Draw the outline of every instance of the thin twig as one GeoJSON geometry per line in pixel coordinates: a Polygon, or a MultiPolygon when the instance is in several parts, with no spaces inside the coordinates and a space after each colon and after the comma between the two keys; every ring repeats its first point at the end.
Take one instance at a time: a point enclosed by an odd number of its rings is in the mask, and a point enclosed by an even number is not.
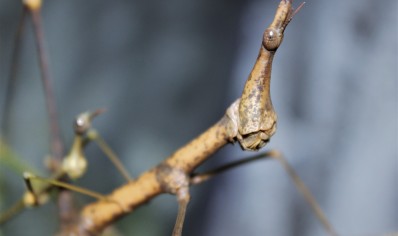
{"type": "Polygon", "coordinates": [[[21,213],[24,208],[25,210],[25,205],[23,200],[21,199],[20,199],[4,212],[3,211],[0,215],[0,226],[4,224],[17,215],[21,213]]]}
{"type": "Polygon", "coordinates": [[[36,44],[40,63],[41,75],[44,90],[45,98],[50,125],[51,154],[53,158],[59,162],[61,161],[64,153],[63,149],[63,145],[60,134],[59,129],[55,99],[53,92],[52,79],[49,70],[49,66],[47,54],[44,45],[44,41],[45,41],[40,11],[40,8],[36,9],[31,9],[30,11],[33,23],[36,40],[36,44]]]}
{"type": "MultiPolygon", "coordinates": [[[[55,97],[53,93],[52,79],[50,75],[47,55],[44,44],[45,40],[40,12],[42,1],[40,0],[24,0],[24,4],[28,8],[32,18],[33,26],[36,39],[36,43],[40,64],[42,82],[44,90],[46,104],[50,126],[50,142],[51,156],[56,169],[52,170],[54,172],[58,171],[64,154],[64,149],[59,129],[57,114],[55,97]]],[[[73,194],[69,191],[62,189],[59,196],[64,196],[58,198],[57,202],[58,206],[61,229],[65,228],[70,222],[69,216],[73,215],[76,210],[72,200],[72,196],[66,196],[73,194]]]]}

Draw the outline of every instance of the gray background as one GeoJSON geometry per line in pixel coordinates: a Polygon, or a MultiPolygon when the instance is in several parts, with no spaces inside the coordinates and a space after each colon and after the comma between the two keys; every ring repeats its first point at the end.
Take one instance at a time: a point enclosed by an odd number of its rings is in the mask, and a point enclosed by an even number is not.
{"type": "MultiPolygon", "coordinates": [[[[72,140],[71,124],[74,116],[85,110],[106,107],[109,111],[97,119],[94,125],[121,157],[128,170],[135,176],[159,162],[219,119],[229,104],[239,96],[257,55],[263,31],[271,21],[278,1],[100,1],[45,1],[43,9],[43,18],[58,107],[63,139],[68,147],[72,140]]],[[[272,100],[279,117],[278,130],[268,147],[282,151],[311,190],[340,235],[377,235],[398,230],[398,168],[397,35],[397,2],[393,0],[336,1],[309,1],[288,27],[284,41],[275,58],[272,77],[272,100]]],[[[325,235],[323,229],[278,163],[267,159],[222,175],[200,186],[192,188],[192,196],[183,235],[325,235]]],[[[14,37],[22,6],[14,0],[0,0],[0,107],[9,102],[12,109],[8,116],[6,138],[11,147],[31,165],[45,172],[42,159],[49,151],[47,119],[30,23],[26,24],[16,87],[11,101],[4,101],[14,37]]],[[[171,235],[177,209],[175,197],[163,195],[115,224],[124,235],[171,235]]],[[[56,208],[53,202],[38,209],[28,210],[0,228],[0,235],[50,235],[57,230],[56,208]]],[[[90,164],[88,172],[77,184],[105,194],[125,182],[94,145],[87,148],[90,164]]],[[[24,189],[22,178],[5,166],[0,166],[1,210],[20,196],[24,189]]],[[[248,156],[236,144],[219,151],[201,170],[248,156]]],[[[93,200],[87,197],[77,196],[80,205],[93,200]]]]}

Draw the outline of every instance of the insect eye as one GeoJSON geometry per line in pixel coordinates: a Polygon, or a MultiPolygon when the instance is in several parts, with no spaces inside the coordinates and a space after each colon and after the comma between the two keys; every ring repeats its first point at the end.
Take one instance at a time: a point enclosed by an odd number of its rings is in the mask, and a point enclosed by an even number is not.
{"type": "Polygon", "coordinates": [[[74,129],[77,134],[83,134],[90,128],[91,124],[88,114],[84,113],[83,113],[76,118],[74,122],[74,129]]]}
{"type": "Polygon", "coordinates": [[[283,35],[281,34],[277,31],[273,29],[268,28],[264,33],[263,40],[263,45],[267,51],[275,51],[279,46],[281,44],[283,35]]]}

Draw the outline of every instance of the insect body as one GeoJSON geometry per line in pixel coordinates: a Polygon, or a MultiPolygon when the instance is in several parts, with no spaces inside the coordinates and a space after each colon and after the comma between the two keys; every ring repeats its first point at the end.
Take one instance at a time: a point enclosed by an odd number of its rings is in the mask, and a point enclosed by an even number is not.
{"type": "Polygon", "coordinates": [[[270,84],[272,64],[273,58],[276,51],[280,45],[283,39],[283,34],[286,27],[294,15],[301,7],[301,6],[294,11],[291,6],[291,1],[281,1],[279,5],[277,13],[274,20],[266,30],[265,30],[262,43],[258,57],[254,66],[246,82],[239,104],[238,111],[231,111],[230,114],[236,119],[237,131],[236,137],[244,150],[258,150],[264,146],[269,140],[276,130],[277,116],[272,105],[270,94],[270,84]]]}

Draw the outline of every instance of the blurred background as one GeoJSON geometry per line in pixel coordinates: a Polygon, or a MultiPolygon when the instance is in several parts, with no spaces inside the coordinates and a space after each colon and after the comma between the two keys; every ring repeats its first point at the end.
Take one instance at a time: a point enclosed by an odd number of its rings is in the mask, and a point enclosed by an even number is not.
{"type": "MultiPolygon", "coordinates": [[[[42,11],[46,40],[63,141],[68,148],[73,140],[72,120],[80,112],[107,107],[107,112],[96,119],[94,125],[119,156],[132,175],[136,176],[157,164],[219,119],[231,102],[240,96],[245,81],[256,59],[264,30],[272,20],[279,1],[262,0],[242,1],[181,1],[154,1],[53,0],[44,2],[42,11]]],[[[336,1],[308,1],[286,30],[284,41],[274,60],[271,88],[273,103],[279,117],[278,130],[265,149],[277,149],[283,152],[312,192],[340,235],[381,235],[398,230],[398,149],[397,18],[398,6],[395,0],[376,1],[372,0],[336,1]]],[[[275,160],[264,160],[230,171],[191,189],[192,197],[184,228],[184,235],[251,235],[326,235],[325,231],[282,168],[275,160]]],[[[0,0],[0,118],[5,126],[2,136],[15,153],[29,165],[47,175],[42,159],[49,153],[49,130],[31,22],[25,22],[16,82],[11,99],[5,99],[11,64],[11,54],[22,9],[20,2],[12,0],[0,0]],[[12,108],[5,114],[4,108],[6,104],[12,108]]],[[[122,235],[138,235],[155,236],[171,234],[177,211],[175,196],[163,195],[115,223],[122,235]]],[[[39,208],[27,210],[0,228],[0,235],[52,235],[57,229],[57,209],[53,201],[39,208]]],[[[89,145],[86,152],[90,163],[87,174],[75,184],[102,193],[108,193],[125,182],[95,145],[89,145]]],[[[4,210],[21,196],[25,188],[21,176],[9,165],[0,161],[0,211],[4,210]]],[[[254,154],[242,152],[238,145],[229,145],[213,156],[200,170],[205,170],[254,154]]],[[[76,194],[81,207],[93,199],[76,194]]]]}

